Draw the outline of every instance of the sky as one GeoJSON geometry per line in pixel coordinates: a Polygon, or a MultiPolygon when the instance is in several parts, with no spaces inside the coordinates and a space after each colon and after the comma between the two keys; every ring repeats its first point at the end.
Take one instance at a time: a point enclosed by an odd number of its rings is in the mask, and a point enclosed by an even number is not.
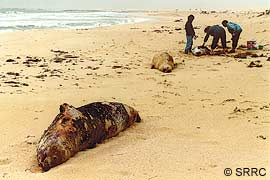
{"type": "Polygon", "coordinates": [[[218,9],[216,10],[225,9],[243,9],[248,8],[250,9],[255,8],[262,7],[266,9],[270,7],[270,0],[0,0],[0,8],[36,8],[57,10],[58,9],[104,9],[142,9],[146,10],[167,9],[197,9],[218,9]]]}

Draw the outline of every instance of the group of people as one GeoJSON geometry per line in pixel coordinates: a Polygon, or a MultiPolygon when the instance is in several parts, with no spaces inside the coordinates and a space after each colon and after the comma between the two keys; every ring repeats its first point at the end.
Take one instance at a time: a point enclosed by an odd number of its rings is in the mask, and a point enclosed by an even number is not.
{"type": "MultiPolygon", "coordinates": [[[[217,47],[219,39],[221,39],[222,47],[225,53],[226,52],[227,52],[226,38],[226,34],[225,30],[222,26],[216,25],[212,25],[214,26],[208,26],[203,30],[206,34],[203,45],[201,46],[205,46],[205,43],[209,40],[209,36],[213,36],[213,40],[211,46],[211,53],[217,47]]],[[[238,43],[242,29],[238,24],[224,20],[223,19],[222,24],[222,25],[227,28],[229,32],[232,36],[232,49],[228,52],[230,53],[234,53],[238,43]]],[[[187,54],[191,51],[193,43],[193,39],[196,39],[197,37],[194,30],[192,23],[194,19],[194,15],[189,15],[187,21],[185,25],[186,35],[187,41],[185,49],[185,53],[187,54]]]]}

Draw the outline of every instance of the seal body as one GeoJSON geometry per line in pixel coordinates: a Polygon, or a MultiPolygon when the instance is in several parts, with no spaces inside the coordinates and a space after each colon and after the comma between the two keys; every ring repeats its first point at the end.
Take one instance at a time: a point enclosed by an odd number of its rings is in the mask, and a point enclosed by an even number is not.
{"type": "Polygon", "coordinates": [[[196,56],[209,55],[211,50],[204,46],[199,46],[195,47],[191,50],[192,54],[196,56]]]}
{"type": "Polygon", "coordinates": [[[150,68],[154,69],[157,69],[163,72],[167,73],[172,71],[175,66],[174,61],[172,56],[166,52],[164,52],[160,54],[157,54],[153,57],[152,62],[152,67],[150,68]]]}
{"type": "Polygon", "coordinates": [[[60,112],[42,136],[38,144],[37,151],[37,158],[39,165],[44,171],[48,171],[49,169],[58,165],[66,161],[73,156],[79,151],[95,147],[96,143],[100,143],[106,139],[117,135],[135,122],[140,122],[141,120],[137,111],[133,108],[124,104],[113,102],[96,102],[77,108],[67,104],[60,105],[60,112]]]}

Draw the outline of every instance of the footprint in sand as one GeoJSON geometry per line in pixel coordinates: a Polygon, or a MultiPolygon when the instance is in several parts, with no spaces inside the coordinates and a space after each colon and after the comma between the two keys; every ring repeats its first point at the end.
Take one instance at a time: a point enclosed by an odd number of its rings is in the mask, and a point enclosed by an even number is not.
{"type": "Polygon", "coordinates": [[[131,174],[130,172],[126,171],[118,171],[118,173],[124,176],[127,176],[131,174]]]}
{"type": "Polygon", "coordinates": [[[11,163],[12,161],[10,159],[6,158],[0,158],[0,166],[5,165],[7,165],[11,163]]]}
{"type": "Polygon", "coordinates": [[[3,173],[2,176],[4,178],[6,178],[8,174],[9,173],[3,173]]]}

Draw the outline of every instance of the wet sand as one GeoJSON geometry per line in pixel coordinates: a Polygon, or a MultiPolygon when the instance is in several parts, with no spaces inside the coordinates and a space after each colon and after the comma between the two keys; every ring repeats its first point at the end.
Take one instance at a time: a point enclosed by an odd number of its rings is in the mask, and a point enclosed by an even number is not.
{"type": "MultiPolygon", "coordinates": [[[[270,109],[270,41],[269,16],[257,17],[258,13],[231,12],[202,14],[198,12],[193,12],[195,16],[194,27],[199,38],[194,41],[194,45],[201,45],[204,37],[203,29],[207,25],[220,24],[224,18],[240,24],[244,28],[239,44],[246,44],[246,40],[256,39],[258,43],[264,45],[264,50],[251,51],[260,57],[234,58],[234,54],[219,56],[204,56],[198,57],[182,54],[186,42],[184,26],[187,17],[191,12],[152,12],[146,15],[157,18],[155,21],[85,30],[42,30],[20,31],[0,34],[0,133],[0,179],[67,179],[137,180],[190,179],[228,179],[223,172],[225,168],[252,167],[269,169],[270,147],[269,141],[270,109]],[[117,101],[131,105],[139,111],[143,122],[132,127],[93,149],[81,152],[67,162],[43,174],[38,171],[35,149],[40,137],[59,112],[59,105],[65,102],[77,107],[96,101],[117,101]],[[151,59],[155,54],[164,51],[170,52],[178,66],[170,73],[163,73],[150,67],[151,59]],[[259,63],[262,67],[248,67],[251,61],[259,63]]],[[[234,173],[229,179],[240,179],[234,173]]],[[[227,40],[230,40],[230,35],[227,31],[227,40]]],[[[254,179],[254,177],[245,177],[245,179],[254,179]]],[[[212,42],[210,37],[207,46],[212,42]]]]}

